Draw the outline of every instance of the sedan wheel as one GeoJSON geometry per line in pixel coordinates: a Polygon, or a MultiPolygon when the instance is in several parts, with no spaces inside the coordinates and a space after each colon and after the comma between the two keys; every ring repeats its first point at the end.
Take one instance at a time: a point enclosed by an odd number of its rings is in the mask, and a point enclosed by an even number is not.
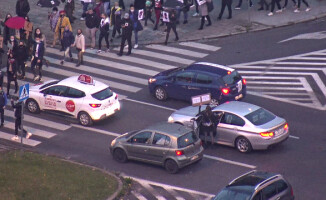
{"type": "Polygon", "coordinates": [[[237,139],[236,142],[236,146],[239,151],[243,153],[247,153],[251,151],[252,149],[251,145],[249,140],[243,137],[241,137],[237,139]]]}
{"type": "Polygon", "coordinates": [[[39,107],[38,103],[34,100],[33,99],[29,99],[27,102],[27,110],[32,113],[39,113],[40,110],[39,107]]]}
{"type": "Polygon", "coordinates": [[[117,161],[121,163],[123,163],[127,161],[128,159],[126,154],[124,150],[119,148],[118,148],[114,150],[113,154],[113,158],[117,161]]]}
{"type": "Polygon", "coordinates": [[[164,89],[161,87],[156,87],[154,93],[155,91],[155,97],[159,100],[161,101],[166,100],[167,96],[165,89],[164,89]]]}
{"type": "Polygon", "coordinates": [[[174,160],[169,159],[169,161],[168,159],[165,163],[165,168],[167,172],[173,174],[178,172],[179,168],[177,164],[174,160]]]}
{"type": "Polygon", "coordinates": [[[92,125],[93,122],[90,116],[85,112],[81,112],[79,115],[78,119],[79,119],[80,124],[84,126],[88,126],[92,125]]]}

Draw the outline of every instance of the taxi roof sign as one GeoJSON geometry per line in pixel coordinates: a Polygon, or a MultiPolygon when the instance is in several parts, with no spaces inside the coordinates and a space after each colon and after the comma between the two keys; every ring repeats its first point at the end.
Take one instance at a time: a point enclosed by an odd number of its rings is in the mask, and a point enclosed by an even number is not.
{"type": "Polygon", "coordinates": [[[86,84],[94,85],[93,79],[92,76],[84,74],[80,74],[82,75],[79,75],[78,80],[80,82],[86,84]]]}

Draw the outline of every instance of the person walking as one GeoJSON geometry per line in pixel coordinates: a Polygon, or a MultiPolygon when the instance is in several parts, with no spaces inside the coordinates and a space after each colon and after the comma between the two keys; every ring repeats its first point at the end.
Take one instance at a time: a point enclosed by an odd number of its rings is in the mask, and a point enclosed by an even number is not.
{"type": "Polygon", "coordinates": [[[102,18],[100,22],[100,28],[99,43],[99,48],[97,52],[100,53],[102,52],[101,47],[102,46],[101,44],[104,37],[105,40],[107,49],[106,50],[107,53],[109,50],[109,35],[110,21],[107,15],[108,14],[103,13],[102,15],[101,13],[101,18],[102,18]]]}
{"type": "MultiPolygon", "coordinates": [[[[293,11],[296,13],[300,12],[301,0],[298,0],[298,7],[293,11]]],[[[307,0],[302,0],[302,1],[306,6],[307,7],[305,11],[308,12],[312,9],[310,8],[309,4],[305,1],[307,0]]]]}
{"type": "Polygon", "coordinates": [[[147,24],[148,18],[154,25],[155,21],[152,19],[153,5],[151,0],[147,0],[146,2],[145,13],[145,24],[143,25],[147,26],[147,24]]]}
{"type": "Polygon", "coordinates": [[[6,93],[3,90],[1,86],[0,88],[0,112],[1,122],[0,127],[3,127],[4,125],[4,111],[6,104],[7,106],[7,101],[8,101],[6,93]]]}
{"type": "Polygon", "coordinates": [[[35,40],[33,47],[32,57],[31,64],[31,68],[33,72],[34,76],[34,81],[41,81],[42,75],[42,63],[45,49],[44,48],[44,43],[39,39],[41,38],[36,37],[35,40]]]}
{"type": "Polygon", "coordinates": [[[229,15],[227,19],[231,19],[232,17],[232,0],[222,0],[222,5],[221,10],[219,15],[218,20],[221,20],[222,17],[226,6],[228,7],[228,13],[229,15]]]}
{"type": "Polygon", "coordinates": [[[53,7],[51,13],[49,13],[48,18],[50,26],[51,31],[54,33],[53,42],[51,47],[54,47],[55,46],[58,39],[58,34],[55,33],[55,31],[59,18],[60,14],[59,16],[58,8],[57,7],[53,7]]]}
{"type": "Polygon", "coordinates": [[[281,13],[282,11],[280,3],[280,0],[272,0],[271,3],[271,12],[267,14],[269,15],[267,16],[272,16],[275,14],[273,13],[275,8],[275,3],[277,5],[278,9],[276,12],[277,13],[281,13]]]}
{"type": "Polygon", "coordinates": [[[133,28],[132,22],[129,16],[129,13],[125,13],[124,18],[123,20],[122,18],[122,24],[121,22],[122,30],[122,36],[121,41],[120,52],[116,54],[119,56],[122,56],[123,54],[123,50],[125,45],[126,39],[128,43],[128,53],[125,55],[130,55],[131,53],[132,46],[131,45],[132,32],[133,28]]]}
{"type": "Polygon", "coordinates": [[[114,5],[111,10],[110,23],[112,27],[113,25],[112,35],[110,41],[111,42],[113,42],[113,38],[115,37],[117,31],[119,35],[118,37],[122,36],[121,35],[121,9],[118,2],[115,2],[114,5]]]}
{"type": "Polygon", "coordinates": [[[199,4],[199,8],[201,15],[201,24],[199,29],[197,30],[202,30],[205,22],[205,18],[206,18],[208,22],[207,26],[211,26],[212,22],[211,24],[211,20],[209,14],[207,3],[211,3],[213,1],[211,0],[206,0],[206,2],[200,5],[199,4]]]}
{"type": "Polygon", "coordinates": [[[163,9],[163,0],[153,0],[154,7],[156,19],[154,29],[152,30],[157,30],[158,28],[158,24],[160,20],[161,13],[163,9]]]}
{"type": "MultiPolygon", "coordinates": [[[[36,28],[34,32],[34,41],[36,37],[39,37],[42,42],[43,42],[44,46],[44,51],[45,51],[44,53],[45,55],[47,46],[45,34],[42,33],[40,28],[36,28]]],[[[43,64],[44,62],[47,67],[49,66],[49,61],[43,57],[43,64]]]]}
{"type": "Polygon", "coordinates": [[[175,41],[178,41],[179,39],[178,34],[176,30],[177,14],[175,10],[173,8],[169,13],[169,22],[167,24],[167,31],[166,36],[165,45],[167,45],[169,37],[169,36],[171,29],[172,29],[175,35],[176,36],[175,41]]]}
{"type": "Polygon", "coordinates": [[[14,49],[14,54],[16,59],[17,67],[17,77],[24,80],[25,78],[25,67],[28,57],[28,51],[23,41],[20,41],[18,46],[14,49]]]}
{"type": "Polygon", "coordinates": [[[7,92],[8,96],[10,96],[10,92],[9,94],[11,82],[14,81],[15,87],[15,93],[14,91],[15,95],[18,91],[17,73],[17,63],[12,52],[11,54],[10,52],[7,65],[7,92]]]}
{"type": "Polygon", "coordinates": [[[64,12],[65,10],[66,15],[69,19],[70,23],[74,23],[75,16],[74,18],[73,14],[75,9],[75,1],[73,0],[66,0],[66,3],[64,7],[64,12]]]}
{"type": "Polygon", "coordinates": [[[61,11],[59,12],[60,16],[60,17],[57,23],[55,31],[55,34],[57,34],[59,39],[60,39],[61,43],[61,47],[60,51],[63,51],[63,43],[62,45],[63,34],[65,27],[68,26],[70,31],[72,31],[72,28],[68,17],[65,16],[65,11],[61,11]]]}
{"type": "Polygon", "coordinates": [[[135,8],[133,4],[131,4],[130,7],[129,15],[132,22],[134,34],[135,36],[135,43],[134,47],[135,49],[138,48],[138,32],[143,30],[143,28],[139,20],[138,19],[139,10],[135,10],[135,8]]]}
{"type": "Polygon", "coordinates": [[[64,63],[65,59],[68,55],[69,53],[70,61],[73,62],[73,60],[71,51],[71,47],[74,43],[74,38],[75,40],[73,33],[70,31],[68,26],[67,25],[63,34],[63,38],[62,42],[64,47],[64,52],[62,61],[60,63],[62,66],[64,63]]]}
{"type": "Polygon", "coordinates": [[[17,0],[16,5],[16,14],[20,17],[21,17],[25,18],[30,10],[30,6],[28,0],[17,0]]]}
{"type": "Polygon", "coordinates": [[[181,11],[183,12],[184,18],[183,24],[187,24],[188,22],[188,13],[190,9],[190,7],[192,3],[192,1],[190,0],[184,0],[182,6],[181,5],[180,9],[176,10],[178,11],[177,16],[177,24],[179,23],[180,15],[181,15],[181,11]]]}
{"type": "MultiPolygon", "coordinates": [[[[240,10],[241,9],[242,1],[243,0],[239,0],[239,2],[237,6],[235,8],[236,10],[240,10]]],[[[248,0],[249,2],[249,6],[252,7],[253,5],[252,0],[248,0]]]]}
{"type": "Polygon", "coordinates": [[[93,49],[95,48],[96,37],[96,33],[98,29],[100,21],[99,17],[96,14],[91,7],[90,7],[88,11],[87,10],[85,18],[86,28],[86,35],[91,41],[91,45],[90,43],[91,49],[93,49]]]}
{"type": "Polygon", "coordinates": [[[83,54],[85,51],[85,38],[83,34],[82,35],[82,30],[80,29],[77,30],[77,35],[75,36],[75,40],[73,46],[75,46],[78,53],[78,61],[76,65],[76,67],[79,67],[82,63],[83,65],[83,54]]]}
{"type": "MultiPolygon", "coordinates": [[[[11,99],[11,103],[12,107],[15,111],[14,113],[15,117],[15,136],[11,139],[13,140],[17,140],[19,139],[18,134],[18,130],[20,129],[21,131],[22,114],[22,102],[19,101],[16,103],[15,104],[13,99],[11,99]]],[[[23,130],[24,134],[26,135],[26,139],[29,139],[32,135],[32,133],[28,132],[24,129],[23,130]]]]}

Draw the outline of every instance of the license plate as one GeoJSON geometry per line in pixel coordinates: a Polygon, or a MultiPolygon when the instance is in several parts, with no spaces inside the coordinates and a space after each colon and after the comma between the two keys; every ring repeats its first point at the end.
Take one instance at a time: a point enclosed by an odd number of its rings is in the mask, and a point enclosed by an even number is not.
{"type": "Polygon", "coordinates": [[[192,157],[191,160],[191,161],[195,160],[200,156],[196,155],[192,157]]]}
{"type": "Polygon", "coordinates": [[[243,94],[241,94],[237,96],[236,95],[235,100],[241,99],[243,96],[243,94]]]}
{"type": "Polygon", "coordinates": [[[285,129],[281,128],[277,130],[276,129],[275,134],[276,136],[279,135],[283,134],[284,130],[285,129]]]}

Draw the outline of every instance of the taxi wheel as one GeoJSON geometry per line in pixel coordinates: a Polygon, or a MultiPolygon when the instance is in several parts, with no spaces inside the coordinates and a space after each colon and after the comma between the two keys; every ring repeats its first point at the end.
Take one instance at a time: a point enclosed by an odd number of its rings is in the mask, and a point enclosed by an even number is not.
{"type": "Polygon", "coordinates": [[[154,92],[155,96],[158,100],[163,101],[167,99],[167,94],[164,88],[163,88],[159,86],[157,87],[156,87],[154,92]]]}
{"type": "Polygon", "coordinates": [[[40,111],[39,105],[38,104],[35,100],[31,99],[28,99],[26,104],[27,110],[31,113],[39,113],[40,111]]]}
{"type": "Polygon", "coordinates": [[[89,126],[93,124],[93,122],[90,116],[85,112],[81,112],[80,114],[79,112],[78,119],[80,124],[84,126],[89,126]]]}
{"type": "Polygon", "coordinates": [[[237,137],[235,144],[236,142],[236,147],[238,150],[239,151],[243,153],[249,153],[252,149],[252,147],[250,141],[244,137],[239,137],[238,139],[237,137]]]}
{"type": "Polygon", "coordinates": [[[165,161],[165,165],[164,166],[167,172],[173,174],[174,174],[178,172],[179,168],[177,164],[174,160],[170,159],[169,159],[165,161]]]}
{"type": "Polygon", "coordinates": [[[127,162],[128,159],[126,154],[124,150],[120,148],[118,148],[113,151],[113,156],[114,160],[119,161],[117,162],[123,163],[127,162]]]}

